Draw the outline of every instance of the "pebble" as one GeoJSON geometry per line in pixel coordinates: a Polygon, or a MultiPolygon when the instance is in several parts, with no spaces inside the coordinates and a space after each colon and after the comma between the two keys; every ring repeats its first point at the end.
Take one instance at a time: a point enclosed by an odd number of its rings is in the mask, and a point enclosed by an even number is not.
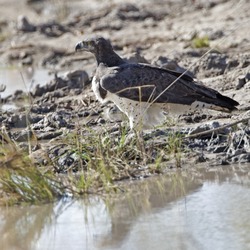
{"type": "Polygon", "coordinates": [[[26,17],[22,15],[20,15],[19,17],[18,15],[17,22],[17,29],[24,32],[32,32],[36,31],[36,26],[32,24],[28,21],[27,17],[26,17]]]}

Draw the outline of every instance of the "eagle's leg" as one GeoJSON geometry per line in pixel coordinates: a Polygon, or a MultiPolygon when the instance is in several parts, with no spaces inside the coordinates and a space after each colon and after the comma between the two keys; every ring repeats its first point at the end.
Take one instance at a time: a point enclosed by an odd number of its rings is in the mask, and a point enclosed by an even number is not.
{"type": "Polygon", "coordinates": [[[146,155],[144,139],[143,135],[143,131],[142,130],[140,131],[133,129],[134,130],[130,130],[126,136],[126,138],[124,144],[125,145],[131,145],[138,148],[138,151],[141,152],[142,155],[143,159],[146,158],[144,156],[146,155]]]}
{"type": "Polygon", "coordinates": [[[128,114],[130,129],[131,130],[127,133],[125,141],[125,145],[128,145],[132,143],[134,139],[135,140],[139,141],[138,140],[140,137],[140,141],[143,140],[142,129],[143,125],[141,124],[143,123],[139,121],[141,120],[135,119],[138,117],[131,114],[129,116],[128,114]]]}
{"type": "Polygon", "coordinates": [[[124,145],[129,145],[133,144],[133,141],[136,140],[136,131],[132,130],[130,130],[127,134],[125,140],[124,145]]]}

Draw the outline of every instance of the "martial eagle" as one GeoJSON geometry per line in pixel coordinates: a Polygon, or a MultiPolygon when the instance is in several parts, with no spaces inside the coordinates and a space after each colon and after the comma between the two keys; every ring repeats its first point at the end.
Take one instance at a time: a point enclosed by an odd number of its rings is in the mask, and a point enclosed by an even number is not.
{"type": "Polygon", "coordinates": [[[221,94],[215,90],[196,83],[193,78],[185,74],[161,68],[147,64],[135,63],[130,63],[123,59],[115,53],[110,42],[101,37],[85,40],[78,43],[75,48],[76,51],[82,50],[90,52],[94,54],[97,61],[97,69],[92,81],[92,88],[98,100],[103,103],[110,101],[114,103],[129,118],[130,128],[143,129],[151,128],[163,122],[165,118],[163,111],[178,113],[186,112],[192,110],[205,108],[219,111],[230,112],[236,109],[238,102],[228,97],[221,94]]]}

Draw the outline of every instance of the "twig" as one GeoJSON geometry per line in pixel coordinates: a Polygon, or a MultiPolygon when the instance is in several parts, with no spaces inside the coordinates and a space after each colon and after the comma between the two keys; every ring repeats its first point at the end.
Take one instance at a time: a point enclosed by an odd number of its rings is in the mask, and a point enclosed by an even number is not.
{"type": "Polygon", "coordinates": [[[238,125],[237,124],[246,122],[250,120],[250,117],[246,118],[245,118],[238,121],[232,122],[234,123],[227,124],[223,126],[220,126],[220,127],[208,130],[198,133],[197,133],[190,135],[187,136],[183,138],[184,140],[189,139],[195,138],[201,136],[215,132],[222,130],[229,127],[233,127],[234,125],[238,125]]]}

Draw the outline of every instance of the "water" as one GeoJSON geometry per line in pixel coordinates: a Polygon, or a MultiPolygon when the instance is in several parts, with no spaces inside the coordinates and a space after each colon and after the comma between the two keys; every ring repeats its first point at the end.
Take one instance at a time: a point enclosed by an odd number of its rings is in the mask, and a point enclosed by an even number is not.
{"type": "Polygon", "coordinates": [[[34,70],[33,68],[29,67],[27,68],[20,68],[22,69],[14,68],[1,68],[0,71],[0,84],[2,84],[6,85],[6,88],[4,92],[0,93],[1,97],[6,97],[12,94],[17,90],[22,90],[26,92],[30,91],[35,85],[40,84],[41,86],[46,84],[49,80],[53,79],[53,75],[49,75],[48,70],[46,69],[38,69],[34,70]]]}
{"type": "Polygon", "coordinates": [[[50,204],[39,206],[0,208],[0,232],[1,238],[0,249],[33,249],[37,250],[52,249],[103,249],[107,250],[118,249],[130,250],[141,249],[186,249],[194,250],[199,249],[250,249],[250,192],[249,171],[250,165],[242,165],[208,170],[204,169],[190,173],[184,171],[171,177],[165,176],[150,179],[136,183],[131,183],[131,190],[115,198],[105,199],[98,197],[92,197],[86,200],[61,201],[56,204],[50,204]]]}
{"type": "MultiPolygon", "coordinates": [[[[53,79],[53,75],[50,75],[47,69],[38,69],[34,70],[33,68],[29,67],[27,68],[20,68],[22,69],[15,68],[11,69],[13,68],[0,69],[0,85],[4,84],[6,88],[4,92],[0,92],[0,100],[1,102],[1,98],[4,98],[9,96],[15,93],[15,91],[20,90],[27,92],[31,91],[35,86],[39,84],[40,86],[44,85],[53,79]]],[[[10,102],[3,104],[0,103],[0,109],[5,110],[12,110],[17,108],[18,104],[19,103],[10,103],[10,102]]],[[[23,105],[21,102],[19,105],[23,105]]]]}

